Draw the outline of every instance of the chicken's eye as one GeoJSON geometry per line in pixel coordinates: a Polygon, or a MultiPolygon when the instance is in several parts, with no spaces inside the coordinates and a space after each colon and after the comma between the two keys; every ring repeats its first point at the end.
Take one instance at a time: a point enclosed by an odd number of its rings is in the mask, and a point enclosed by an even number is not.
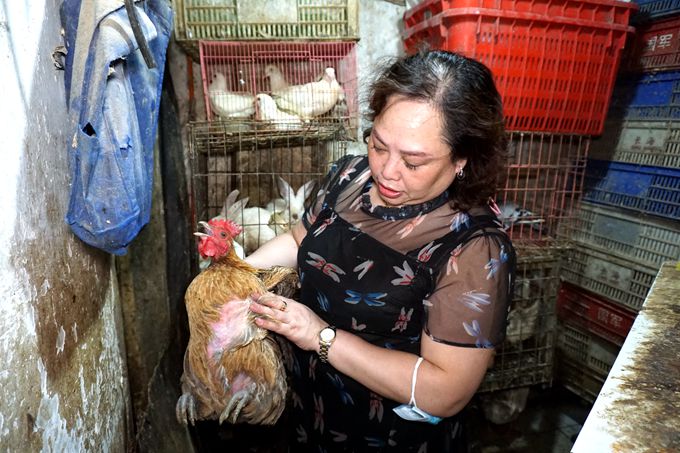
{"type": "Polygon", "coordinates": [[[220,234],[221,238],[226,238],[227,236],[226,232],[221,232],[220,234]]]}

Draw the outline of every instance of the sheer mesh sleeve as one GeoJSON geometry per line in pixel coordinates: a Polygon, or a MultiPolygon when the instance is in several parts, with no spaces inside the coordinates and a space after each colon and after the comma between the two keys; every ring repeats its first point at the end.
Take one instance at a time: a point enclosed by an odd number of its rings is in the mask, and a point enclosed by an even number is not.
{"type": "Polygon", "coordinates": [[[491,348],[498,345],[504,340],[507,314],[510,300],[508,296],[512,269],[504,247],[497,235],[479,236],[466,243],[442,271],[435,289],[426,302],[427,319],[424,331],[435,341],[458,346],[491,348]]]}

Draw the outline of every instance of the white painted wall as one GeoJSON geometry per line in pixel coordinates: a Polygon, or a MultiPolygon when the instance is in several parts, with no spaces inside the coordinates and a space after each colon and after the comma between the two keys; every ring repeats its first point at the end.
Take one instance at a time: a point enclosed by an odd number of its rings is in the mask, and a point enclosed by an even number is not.
{"type": "MultiPolygon", "coordinates": [[[[402,18],[406,8],[387,1],[367,0],[360,0],[359,19],[360,40],[357,45],[357,61],[359,85],[360,112],[365,112],[367,94],[367,90],[377,65],[392,57],[404,55],[404,50],[401,35],[403,29],[402,18]]],[[[360,123],[360,131],[364,130],[369,124],[362,119],[360,123]]]]}
{"type": "Polygon", "coordinates": [[[0,200],[0,384],[0,451],[124,451],[128,430],[128,386],[121,336],[120,310],[113,262],[109,255],[90,249],[73,236],[63,220],[68,205],[69,181],[67,157],[68,136],[62,72],[55,70],[49,54],[60,41],[59,0],[0,0],[0,200]]]}

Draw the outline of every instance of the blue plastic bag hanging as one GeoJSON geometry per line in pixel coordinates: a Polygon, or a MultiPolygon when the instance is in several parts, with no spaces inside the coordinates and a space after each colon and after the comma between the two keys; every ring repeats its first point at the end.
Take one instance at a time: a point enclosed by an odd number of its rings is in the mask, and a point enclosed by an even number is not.
{"type": "Polygon", "coordinates": [[[66,221],[77,236],[88,244],[120,256],[150,218],[153,181],[153,151],[157,124],[165,56],[172,26],[172,12],[165,0],[147,0],[125,7],[124,0],[64,0],[61,9],[67,55],[65,63],[65,83],[71,131],[71,140],[68,148],[71,177],[71,191],[66,221]],[[146,45],[156,67],[149,69],[140,50],[140,45],[146,45]],[[137,36],[142,38],[138,44],[132,25],[138,25],[137,36]],[[135,8],[132,23],[128,14],[129,8],[135,8]]]}

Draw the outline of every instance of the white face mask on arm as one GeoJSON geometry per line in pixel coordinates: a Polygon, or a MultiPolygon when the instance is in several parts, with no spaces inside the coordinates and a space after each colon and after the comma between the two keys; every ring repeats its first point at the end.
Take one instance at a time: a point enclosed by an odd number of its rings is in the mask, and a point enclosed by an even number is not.
{"type": "Polygon", "coordinates": [[[418,369],[424,358],[419,357],[415,365],[412,377],[411,396],[409,404],[403,404],[397,407],[393,408],[393,411],[400,417],[406,420],[421,422],[426,422],[432,424],[436,424],[440,422],[442,418],[428,414],[428,413],[417,407],[415,396],[415,390],[417,379],[417,375],[418,369]]]}

